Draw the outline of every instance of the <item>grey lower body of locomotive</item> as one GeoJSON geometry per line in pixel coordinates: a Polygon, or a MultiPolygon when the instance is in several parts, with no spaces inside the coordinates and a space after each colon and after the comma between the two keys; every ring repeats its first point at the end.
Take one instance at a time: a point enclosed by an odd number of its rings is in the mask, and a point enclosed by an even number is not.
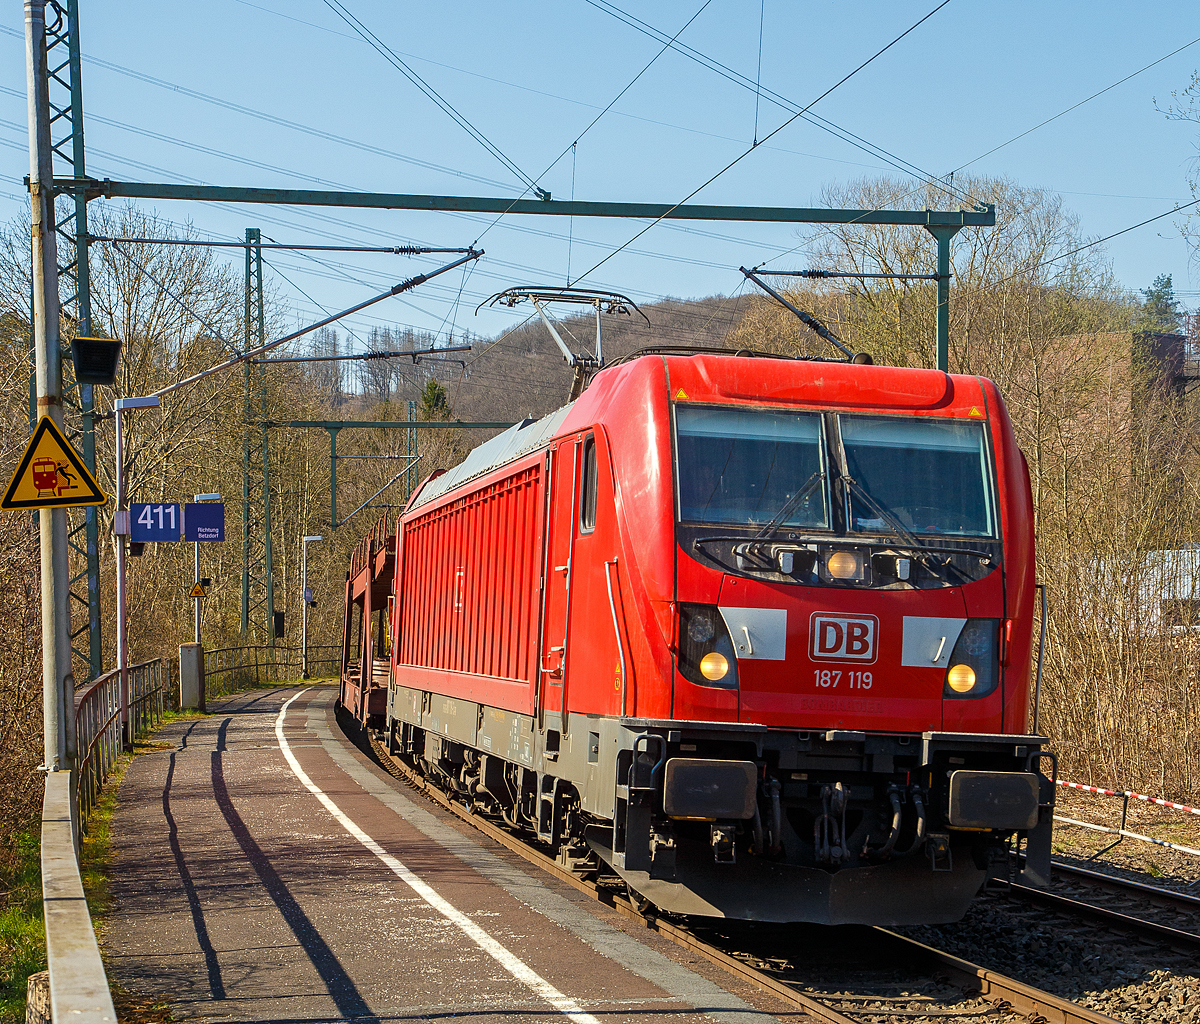
{"type": "MultiPolygon", "coordinates": [[[[423,762],[447,788],[500,810],[511,823],[530,827],[569,866],[586,866],[590,854],[599,857],[636,892],[666,912],[758,921],[890,925],[959,921],[988,877],[1008,872],[1011,835],[1025,838],[1024,882],[1047,883],[1055,784],[1040,772],[1044,737],[937,733],[883,736],[846,731],[798,732],[734,723],[662,721],[544,712],[536,718],[391,683],[385,723],[389,749],[423,762]],[[917,827],[906,818],[904,840],[875,863],[849,847],[866,828],[841,837],[843,862],[798,864],[792,850],[811,860],[814,849],[791,823],[802,792],[829,792],[835,775],[854,780],[843,792],[898,793],[910,818],[914,814],[904,779],[924,777],[928,816],[917,827]],[[769,779],[759,767],[765,757],[771,765],[769,779]]],[[[889,832],[886,814],[875,812],[880,822],[877,840],[889,832]]]]}

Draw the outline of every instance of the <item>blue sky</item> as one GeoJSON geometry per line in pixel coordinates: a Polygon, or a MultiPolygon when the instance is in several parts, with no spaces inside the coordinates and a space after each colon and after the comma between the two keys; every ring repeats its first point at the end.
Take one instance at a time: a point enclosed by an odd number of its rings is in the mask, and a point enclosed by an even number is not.
{"type": "MultiPolygon", "coordinates": [[[[90,174],[125,179],[515,197],[522,187],[516,177],[355,34],[324,0],[206,0],[200,3],[80,0],[85,112],[90,174]],[[183,90],[266,115],[236,111],[183,90]]],[[[460,1],[451,5],[345,0],[346,6],[523,171],[561,198],[676,202],[748,147],[755,133],[756,96],[676,53],[664,52],[567,156],[554,160],[663,47],[585,0],[531,4],[460,1]]],[[[1200,36],[1198,5],[954,0],[897,45],[822,101],[814,112],[930,173],[942,175],[1200,36]]],[[[469,274],[455,270],[404,299],[389,300],[351,322],[358,335],[382,323],[492,334],[515,321],[510,311],[473,314],[479,300],[513,283],[557,283],[592,266],[643,226],[634,223],[509,216],[490,228],[491,217],[159,203],[146,205],[208,237],[238,241],[249,225],[282,242],[467,245],[479,237],[489,256],[469,274]]],[[[1156,110],[1200,68],[1200,42],[968,169],[1060,191],[1088,236],[1104,236],[1192,199],[1186,184],[1200,126],[1169,121],[1156,110]]],[[[849,4],[710,0],[679,39],[754,81],[760,73],[762,86],[806,104],[931,9],[935,1],[849,4]]],[[[660,223],[586,280],[646,300],[731,293],[743,285],[737,266],[758,263],[798,245],[794,226],[660,223]]],[[[885,163],[805,123],[796,121],[699,194],[695,202],[817,206],[822,186],[893,170],[885,163]]],[[[274,282],[301,323],[354,303],[436,262],[389,256],[268,254],[274,282]]],[[[0,25],[0,215],[7,222],[27,202],[21,180],[27,172],[22,5],[9,2],[0,25]]],[[[1106,247],[1119,281],[1135,289],[1168,272],[1188,305],[1200,306],[1200,266],[1192,266],[1172,217],[1114,240],[1106,247]]],[[[672,35],[696,15],[704,1],[621,3],[616,5],[672,35]]],[[[759,138],[790,116],[764,98],[757,108],[759,138]]],[[[777,265],[807,265],[801,251],[777,265]]]]}

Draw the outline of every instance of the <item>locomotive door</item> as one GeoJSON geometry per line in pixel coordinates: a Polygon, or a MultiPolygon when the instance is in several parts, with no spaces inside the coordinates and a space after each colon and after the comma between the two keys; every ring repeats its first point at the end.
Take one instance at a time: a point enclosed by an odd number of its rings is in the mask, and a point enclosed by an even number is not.
{"type": "Polygon", "coordinates": [[[578,492],[580,441],[576,438],[563,441],[550,451],[549,506],[547,520],[548,537],[543,575],[544,583],[542,644],[539,667],[541,711],[560,711],[564,709],[569,661],[571,582],[574,553],[575,527],[578,492]]]}

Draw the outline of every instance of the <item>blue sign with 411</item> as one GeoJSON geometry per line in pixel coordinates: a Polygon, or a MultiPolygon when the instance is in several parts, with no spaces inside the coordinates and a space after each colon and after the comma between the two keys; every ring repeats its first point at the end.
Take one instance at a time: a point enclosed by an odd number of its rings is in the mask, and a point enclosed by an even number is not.
{"type": "Polygon", "coordinates": [[[178,542],[181,537],[182,519],[179,503],[130,503],[129,511],[130,519],[130,541],[134,543],[159,542],[178,542]]]}

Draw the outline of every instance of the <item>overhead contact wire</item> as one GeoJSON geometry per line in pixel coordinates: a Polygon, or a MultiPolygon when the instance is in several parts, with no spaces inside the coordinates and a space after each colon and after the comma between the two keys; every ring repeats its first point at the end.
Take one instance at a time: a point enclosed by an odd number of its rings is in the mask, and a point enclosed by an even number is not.
{"type": "MultiPolygon", "coordinates": [[[[805,107],[764,137],[764,143],[786,128],[810,109],[893,47],[950,3],[952,0],[943,0],[937,6],[813,100],[805,107]]],[[[575,284],[592,273],[647,232],[709,185],[735,166],[758,147],[751,146],[686,196],[661,214],[622,245],[577,278],[575,284]]]]}
{"type": "Polygon", "coordinates": [[[453,120],[524,184],[542,197],[546,196],[536,182],[482,133],[377,36],[369,29],[338,0],[324,0],[327,6],[337,14],[361,37],[407,78],[453,120]]]}
{"type": "MultiPolygon", "coordinates": [[[[578,143],[612,108],[625,94],[674,43],[686,28],[690,26],[713,0],[706,0],[701,6],[662,48],[613,99],[576,137],[542,172],[539,179],[545,176],[562,158],[566,153],[572,151],[578,143]]],[[[525,193],[515,198],[507,209],[498,215],[479,235],[472,244],[476,244],[497,224],[508,214],[523,197],[525,193]]],[[[325,0],[328,4],[332,0],[325,0]]]]}
{"type": "MultiPolygon", "coordinates": [[[[855,134],[820,115],[811,113],[808,107],[799,111],[810,123],[869,155],[886,163],[905,174],[922,179],[924,183],[934,185],[954,198],[971,199],[966,193],[941,187],[936,176],[905,159],[855,134]]],[[[687,44],[681,43],[673,47],[676,51],[733,83],[770,99],[784,110],[794,113],[799,107],[798,103],[770,89],[762,89],[760,84],[687,44]]],[[[607,0],[584,0],[589,4],[639,32],[657,40],[665,38],[665,32],[629,14],[607,0]]]]}
{"type": "Polygon", "coordinates": [[[950,173],[956,173],[1019,140],[1078,108],[1161,63],[1199,42],[1200,36],[1184,45],[1076,103],[1060,112],[976,157],[962,164],[950,173]]]}

